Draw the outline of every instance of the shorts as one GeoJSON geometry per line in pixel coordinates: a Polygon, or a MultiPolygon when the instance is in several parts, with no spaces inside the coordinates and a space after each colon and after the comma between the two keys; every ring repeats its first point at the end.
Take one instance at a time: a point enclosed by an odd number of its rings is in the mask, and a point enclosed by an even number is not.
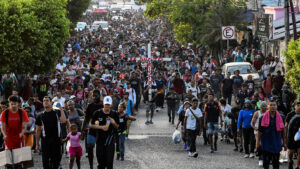
{"type": "Polygon", "coordinates": [[[217,135],[218,133],[218,129],[219,127],[218,122],[208,122],[207,125],[207,134],[210,135],[217,135]]]}
{"type": "Polygon", "coordinates": [[[71,147],[70,145],[69,150],[69,155],[72,156],[81,157],[83,155],[81,146],[79,147],[71,147]]]}
{"type": "Polygon", "coordinates": [[[152,103],[148,102],[146,108],[146,112],[151,112],[149,111],[154,112],[155,106],[156,106],[155,103],[152,103]]]}

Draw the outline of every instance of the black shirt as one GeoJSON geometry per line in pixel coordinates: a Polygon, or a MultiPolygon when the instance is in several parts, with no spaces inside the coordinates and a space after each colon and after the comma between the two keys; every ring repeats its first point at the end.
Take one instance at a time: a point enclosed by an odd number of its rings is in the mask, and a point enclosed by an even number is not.
{"type": "Polygon", "coordinates": [[[255,84],[253,80],[250,81],[248,80],[245,82],[248,86],[249,91],[252,93],[254,92],[255,84]]]}
{"type": "MultiPolygon", "coordinates": [[[[103,105],[101,104],[100,104],[93,103],[89,104],[87,108],[85,113],[85,117],[88,123],[89,123],[89,122],[93,115],[95,111],[96,111],[103,108],[103,105]]],[[[89,134],[94,135],[92,136],[96,136],[96,133],[94,129],[89,129],[89,134]]]]}
{"type": "Polygon", "coordinates": [[[215,103],[207,103],[205,106],[204,110],[207,115],[207,119],[206,122],[214,122],[214,123],[218,122],[218,120],[219,114],[221,110],[220,107],[217,102],[213,102],[215,103]]]}
{"type": "MultiPolygon", "coordinates": [[[[102,109],[99,110],[94,112],[94,113],[91,119],[91,124],[95,124],[95,121],[98,121],[100,126],[106,125],[107,119],[109,117],[113,118],[118,125],[119,123],[119,117],[116,112],[111,110],[109,114],[105,114],[102,109]]],[[[111,123],[108,130],[109,131],[97,130],[96,131],[98,135],[97,139],[106,139],[108,137],[113,135],[117,131],[113,126],[111,123]]]]}
{"type": "Polygon", "coordinates": [[[140,80],[137,78],[134,79],[131,79],[130,82],[132,88],[135,89],[136,93],[139,94],[140,92],[139,88],[140,90],[140,80]]]}
{"type": "Polygon", "coordinates": [[[118,132],[121,133],[122,133],[127,130],[127,121],[129,117],[129,115],[127,114],[122,115],[124,116],[119,116],[119,125],[118,132]]]}
{"type": "Polygon", "coordinates": [[[231,79],[226,79],[228,78],[225,79],[222,81],[223,85],[223,93],[232,93],[233,89],[233,80],[231,79]]]}
{"type": "Polygon", "coordinates": [[[46,111],[42,113],[37,116],[36,122],[35,124],[39,126],[43,126],[44,128],[45,133],[45,137],[44,138],[42,133],[41,138],[47,140],[56,138],[60,138],[60,136],[58,134],[58,121],[61,115],[60,111],[52,110],[50,112],[46,112],[46,111]]]}
{"type": "Polygon", "coordinates": [[[293,111],[289,113],[288,112],[285,122],[289,124],[291,119],[296,115],[295,111],[293,111]]]}

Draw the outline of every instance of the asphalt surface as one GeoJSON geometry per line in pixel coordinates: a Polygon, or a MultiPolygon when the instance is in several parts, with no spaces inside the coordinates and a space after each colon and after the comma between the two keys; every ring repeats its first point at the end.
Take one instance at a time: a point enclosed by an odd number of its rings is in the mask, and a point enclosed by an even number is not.
{"type": "MultiPolygon", "coordinates": [[[[254,169],[258,168],[258,159],[243,159],[244,154],[233,151],[234,146],[232,142],[229,144],[219,141],[218,147],[218,151],[212,154],[210,152],[210,146],[203,146],[203,140],[202,136],[197,138],[197,151],[200,155],[196,158],[191,158],[183,148],[183,144],[173,144],[171,137],[176,127],[168,122],[167,112],[166,108],[155,114],[153,120],[154,124],[150,125],[145,125],[145,105],[141,104],[141,108],[137,114],[137,121],[133,122],[131,128],[129,137],[126,141],[125,161],[114,161],[114,168],[131,169],[254,169]]],[[[34,161],[35,165],[34,169],[42,169],[42,160],[40,155],[34,154],[34,161]]],[[[82,157],[81,162],[81,169],[89,169],[88,161],[86,157],[82,157]]],[[[64,169],[68,169],[68,159],[66,155],[64,155],[61,162],[64,169]]],[[[283,164],[280,168],[287,168],[287,164],[283,164]]],[[[97,165],[96,159],[94,161],[94,169],[97,165]]],[[[74,168],[78,168],[75,165],[74,168]]]]}

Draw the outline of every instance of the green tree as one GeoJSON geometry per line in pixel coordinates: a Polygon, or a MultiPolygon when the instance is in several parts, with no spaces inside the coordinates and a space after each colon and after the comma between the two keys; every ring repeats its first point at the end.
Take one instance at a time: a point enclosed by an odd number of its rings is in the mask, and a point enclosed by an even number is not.
{"type": "Polygon", "coordinates": [[[81,19],[82,15],[88,7],[91,1],[92,0],[68,0],[67,7],[66,6],[67,12],[67,17],[71,22],[71,28],[74,28],[77,22],[81,19]]]}
{"type": "Polygon", "coordinates": [[[241,30],[244,26],[245,14],[245,2],[237,0],[239,1],[222,0],[222,4],[220,8],[220,6],[216,5],[216,1],[212,0],[150,0],[147,4],[147,8],[145,12],[146,16],[153,18],[158,18],[162,16],[167,16],[167,17],[173,25],[173,30],[175,35],[175,39],[181,43],[186,44],[190,42],[197,44],[208,45],[212,49],[220,50],[221,38],[221,26],[225,25],[228,26],[230,25],[237,26],[237,28],[241,30]]]}
{"type": "Polygon", "coordinates": [[[299,40],[289,42],[288,49],[288,51],[283,52],[283,53],[286,58],[286,65],[287,71],[285,75],[286,80],[291,86],[295,93],[300,93],[300,40],[298,39],[299,40]]]}
{"type": "Polygon", "coordinates": [[[66,1],[62,0],[12,0],[8,1],[0,1],[0,30],[2,30],[0,34],[0,74],[11,72],[22,74],[23,73],[42,74],[50,71],[54,68],[58,58],[61,54],[63,50],[63,45],[66,39],[69,35],[69,22],[66,16],[65,5],[66,7],[66,1]]]}

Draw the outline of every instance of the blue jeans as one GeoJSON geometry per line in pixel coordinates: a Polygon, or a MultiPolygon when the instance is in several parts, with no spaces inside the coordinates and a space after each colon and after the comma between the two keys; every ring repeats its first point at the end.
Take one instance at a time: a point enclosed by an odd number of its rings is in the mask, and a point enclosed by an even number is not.
{"type": "Polygon", "coordinates": [[[125,149],[125,137],[126,135],[121,133],[119,136],[119,140],[120,152],[120,156],[123,157],[124,157],[125,149]]]}

